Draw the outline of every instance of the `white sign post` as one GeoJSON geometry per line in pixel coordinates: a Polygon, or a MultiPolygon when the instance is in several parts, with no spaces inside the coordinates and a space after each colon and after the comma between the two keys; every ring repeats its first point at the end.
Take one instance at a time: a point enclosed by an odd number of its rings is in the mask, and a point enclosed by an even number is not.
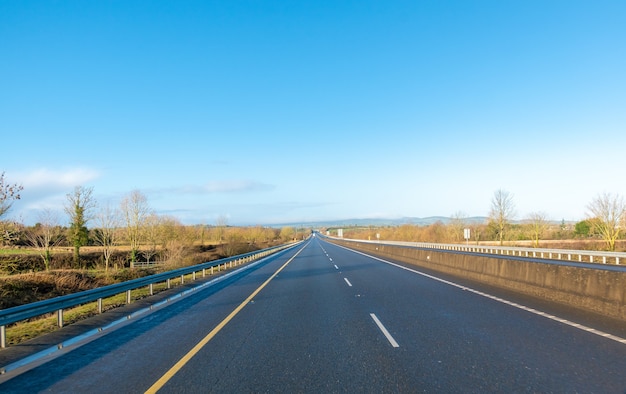
{"type": "Polygon", "coordinates": [[[466,240],[466,244],[468,244],[470,237],[471,239],[470,234],[470,230],[469,228],[465,228],[464,231],[464,239],[466,240]]]}

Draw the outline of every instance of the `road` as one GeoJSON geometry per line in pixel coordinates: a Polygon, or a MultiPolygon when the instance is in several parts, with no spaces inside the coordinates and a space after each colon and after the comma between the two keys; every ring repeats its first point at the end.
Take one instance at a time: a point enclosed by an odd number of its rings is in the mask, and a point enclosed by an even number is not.
{"type": "Polygon", "coordinates": [[[299,247],[271,258],[256,268],[182,299],[1,384],[0,392],[62,392],[117,393],[254,392],[582,392],[622,393],[626,391],[626,345],[616,337],[607,338],[510,305],[463,286],[459,286],[331,244],[315,236],[299,247]]]}

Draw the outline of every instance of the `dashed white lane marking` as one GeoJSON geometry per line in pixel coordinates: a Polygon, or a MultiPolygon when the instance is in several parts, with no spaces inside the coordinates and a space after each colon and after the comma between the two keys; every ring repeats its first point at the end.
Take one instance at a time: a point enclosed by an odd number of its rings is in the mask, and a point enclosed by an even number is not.
{"type": "Polygon", "coordinates": [[[372,318],[378,327],[385,336],[392,346],[393,347],[398,349],[399,345],[385,327],[380,321],[374,313],[370,313],[371,318],[372,318]]]}
{"type": "Polygon", "coordinates": [[[340,268],[336,265],[334,265],[335,269],[337,270],[340,268]]]}
{"type": "Polygon", "coordinates": [[[345,281],[349,287],[352,287],[352,285],[350,281],[346,278],[344,278],[345,281]]]}
{"type": "Polygon", "coordinates": [[[626,344],[626,339],[612,334],[608,333],[552,315],[535,309],[485,293],[468,287],[421,272],[377,257],[338,245],[338,246],[353,252],[382,262],[432,279],[458,288],[505,304],[549,319],[605,338],[624,344],[626,344]]]}

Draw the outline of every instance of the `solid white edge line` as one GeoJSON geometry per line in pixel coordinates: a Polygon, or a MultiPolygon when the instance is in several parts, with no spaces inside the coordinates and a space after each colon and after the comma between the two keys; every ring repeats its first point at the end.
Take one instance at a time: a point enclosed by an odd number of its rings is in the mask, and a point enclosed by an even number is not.
{"type": "Polygon", "coordinates": [[[465,286],[418,271],[371,255],[339,245],[334,245],[350,251],[382,262],[429,278],[458,288],[496,301],[549,319],[582,330],[626,345],[626,339],[577,323],[519,304],[470,288],[465,286]]]}
{"type": "Polygon", "coordinates": [[[372,318],[378,327],[385,336],[392,346],[393,347],[398,349],[399,345],[385,327],[380,321],[374,313],[370,313],[371,318],[372,318]]]}
{"type": "Polygon", "coordinates": [[[352,285],[348,279],[346,278],[344,278],[345,281],[349,287],[352,287],[352,285]]]}

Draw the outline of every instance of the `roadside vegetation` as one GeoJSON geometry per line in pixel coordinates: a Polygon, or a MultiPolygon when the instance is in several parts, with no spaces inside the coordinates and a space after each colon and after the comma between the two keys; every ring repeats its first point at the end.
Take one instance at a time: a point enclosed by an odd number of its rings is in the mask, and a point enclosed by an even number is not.
{"type": "MultiPolygon", "coordinates": [[[[615,251],[626,251],[626,204],[621,196],[607,193],[600,194],[591,201],[587,207],[587,218],[575,223],[552,219],[544,212],[534,212],[523,218],[516,218],[514,196],[505,190],[497,190],[493,195],[489,216],[484,220],[477,220],[459,212],[454,213],[450,218],[427,225],[404,224],[400,226],[370,227],[356,226],[341,227],[345,238],[360,239],[444,243],[465,243],[567,249],[615,251]],[[465,240],[465,229],[469,229],[470,238],[465,240]]],[[[337,235],[336,229],[329,229],[331,234],[337,235]]]]}
{"type": "MultiPolygon", "coordinates": [[[[96,201],[93,195],[93,188],[78,186],[67,194],[63,215],[44,208],[39,213],[37,223],[31,226],[7,218],[8,212],[24,191],[21,185],[7,183],[3,171],[0,175],[0,309],[6,308],[120,282],[167,270],[214,260],[272,246],[308,236],[311,229],[229,226],[226,217],[220,216],[214,223],[191,226],[183,225],[176,217],[157,214],[150,206],[146,196],[136,189],[128,193],[118,206],[96,201]]],[[[626,206],[621,196],[605,193],[594,198],[586,208],[588,218],[577,223],[559,222],[538,211],[523,218],[516,218],[514,196],[506,190],[496,190],[492,199],[488,219],[483,221],[470,220],[463,212],[454,213],[449,220],[422,226],[408,224],[400,226],[378,227],[343,227],[343,236],[349,238],[448,243],[485,243],[557,248],[625,251],[626,206]],[[470,229],[471,239],[464,239],[465,229],[470,229]]],[[[8,340],[10,345],[56,328],[55,317],[45,317],[37,320],[18,324],[24,329],[9,331],[8,340]]],[[[66,312],[66,321],[70,323],[95,313],[95,308],[87,305],[66,312]]],[[[120,300],[106,300],[105,309],[126,303],[122,294],[120,300]]],[[[143,297],[141,291],[137,291],[134,297],[143,297]]]]}
{"type": "MultiPolygon", "coordinates": [[[[118,206],[98,203],[93,196],[93,188],[78,186],[67,194],[63,214],[46,209],[40,210],[36,224],[28,225],[6,218],[13,204],[20,200],[23,187],[17,184],[10,184],[5,181],[4,173],[0,173],[0,309],[7,308],[121,282],[173,269],[207,262],[293,241],[306,235],[304,230],[290,227],[272,228],[259,226],[245,227],[229,226],[225,217],[219,217],[215,224],[185,226],[175,217],[157,214],[150,206],[146,197],[139,191],[135,190],[127,194],[118,206]]],[[[13,325],[7,329],[7,344],[14,344],[56,329],[56,318],[52,316],[44,317],[13,325]]],[[[94,305],[84,305],[65,312],[64,319],[67,325],[96,313],[94,305]]],[[[104,308],[109,309],[126,303],[125,294],[105,300],[104,308]]],[[[132,292],[135,298],[145,297],[148,290],[138,289],[132,292]]],[[[162,286],[154,286],[155,293],[159,291],[162,286]]],[[[172,280],[170,285],[176,285],[177,280],[172,280]]]]}
{"type": "MultiPolygon", "coordinates": [[[[130,267],[130,246],[122,244],[116,246],[110,253],[110,266],[105,268],[103,247],[90,245],[82,247],[80,268],[75,267],[74,247],[62,244],[51,249],[48,265],[44,264],[41,253],[27,246],[14,246],[10,249],[2,249],[0,256],[0,309],[7,308],[126,281],[186,266],[198,264],[248,252],[288,242],[293,240],[290,229],[273,229],[228,227],[217,231],[223,235],[225,240],[221,242],[206,240],[201,244],[192,237],[187,244],[177,246],[176,251],[169,250],[161,244],[155,245],[141,244],[136,256],[135,267],[130,267]],[[246,241],[252,235],[248,233],[265,233],[264,238],[253,243],[246,241]]],[[[48,315],[7,326],[7,344],[11,346],[58,329],[56,315],[48,315]]],[[[63,313],[65,326],[97,314],[97,308],[94,302],[69,309],[63,313]]],[[[109,310],[126,304],[126,294],[121,294],[103,300],[103,311],[109,310]]],[[[140,288],[132,291],[133,301],[148,296],[148,288],[140,288]]],[[[166,283],[155,284],[153,290],[155,294],[166,289],[166,283]]],[[[202,233],[200,227],[184,228],[184,231],[202,233]]],[[[174,287],[180,283],[180,278],[173,278],[170,285],[174,287]]],[[[215,233],[214,229],[205,229],[205,235],[215,233]]],[[[190,275],[185,281],[192,281],[190,275]]]]}

